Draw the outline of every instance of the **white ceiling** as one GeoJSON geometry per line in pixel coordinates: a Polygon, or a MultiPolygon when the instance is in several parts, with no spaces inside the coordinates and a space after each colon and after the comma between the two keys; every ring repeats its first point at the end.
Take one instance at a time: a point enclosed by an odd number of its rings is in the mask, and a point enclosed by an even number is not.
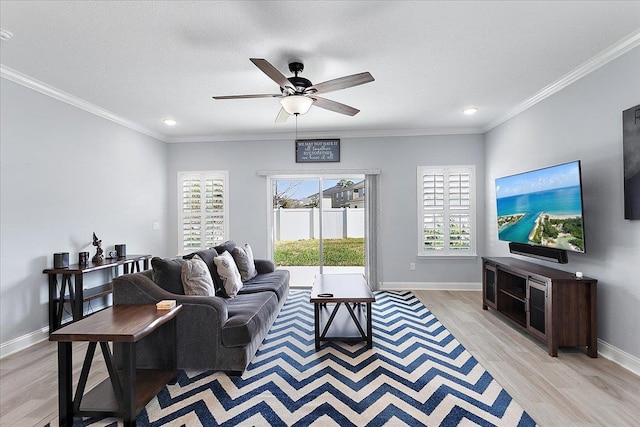
{"type": "Polygon", "coordinates": [[[288,63],[295,59],[305,64],[302,75],[315,83],[368,70],[375,78],[374,82],[324,95],[328,98],[361,109],[353,118],[314,107],[297,121],[300,136],[328,136],[405,135],[486,131],[560,87],[640,43],[640,1],[556,1],[550,2],[460,1],[342,1],[12,1],[0,1],[0,26],[15,35],[1,44],[2,75],[88,109],[168,142],[211,140],[267,139],[293,136],[295,119],[279,125],[274,122],[280,107],[277,99],[213,100],[211,96],[278,92],[278,86],[249,61],[250,57],[265,58],[288,77],[288,63]],[[470,104],[480,107],[476,116],[465,116],[461,111],[470,104]],[[177,119],[178,125],[170,129],[162,123],[168,117],[177,119]]]}

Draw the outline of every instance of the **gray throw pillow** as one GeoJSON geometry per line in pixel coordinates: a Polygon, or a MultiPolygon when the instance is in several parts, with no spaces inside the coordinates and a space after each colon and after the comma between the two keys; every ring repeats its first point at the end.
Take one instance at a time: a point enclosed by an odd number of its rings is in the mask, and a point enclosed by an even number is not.
{"type": "Polygon", "coordinates": [[[255,267],[253,253],[251,248],[248,244],[244,244],[244,248],[237,246],[232,249],[231,254],[235,262],[240,274],[242,282],[245,282],[251,279],[257,275],[257,272],[255,267]]]}
{"type": "Polygon", "coordinates": [[[228,297],[232,298],[236,296],[238,292],[242,287],[242,281],[233,257],[229,252],[226,251],[213,259],[216,266],[218,274],[221,278],[223,283],[223,288],[228,297]]]}
{"type": "Polygon", "coordinates": [[[181,278],[182,265],[185,261],[182,259],[174,259],[154,257],[151,261],[153,272],[153,281],[164,290],[174,294],[184,294],[181,278]]]}
{"type": "Polygon", "coordinates": [[[209,268],[214,284],[216,291],[220,290],[222,287],[222,281],[217,273],[216,267],[213,260],[218,254],[216,250],[212,248],[209,249],[201,250],[197,252],[182,256],[184,257],[182,258],[187,260],[192,258],[197,255],[206,263],[209,268]]]}
{"type": "Polygon", "coordinates": [[[181,277],[185,295],[190,295],[215,296],[215,290],[213,280],[207,264],[197,255],[194,255],[191,259],[186,261],[182,266],[181,277]]]}

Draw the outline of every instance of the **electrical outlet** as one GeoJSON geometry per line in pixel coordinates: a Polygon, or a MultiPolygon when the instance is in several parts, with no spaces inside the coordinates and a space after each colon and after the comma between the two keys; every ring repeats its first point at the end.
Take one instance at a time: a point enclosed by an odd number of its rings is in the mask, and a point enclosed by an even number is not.
{"type": "Polygon", "coordinates": [[[414,263],[410,263],[410,269],[411,271],[415,271],[416,267],[416,264],[414,263]]]}

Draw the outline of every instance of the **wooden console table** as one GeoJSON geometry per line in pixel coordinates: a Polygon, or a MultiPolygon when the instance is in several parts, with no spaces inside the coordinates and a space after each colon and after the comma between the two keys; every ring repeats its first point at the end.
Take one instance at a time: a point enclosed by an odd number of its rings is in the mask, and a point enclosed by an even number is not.
{"type": "Polygon", "coordinates": [[[87,289],[83,289],[83,276],[88,273],[109,269],[115,273],[116,278],[119,274],[119,267],[123,266],[123,274],[141,271],[141,261],[143,270],[148,270],[151,255],[131,255],[115,259],[106,259],[100,263],[90,262],[87,266],[73,265],[66,268],[51,268],[43,270],[43,273],[48,275],[49,289],[49,334],[61,327],[65,301],[70,304],[73,322],[84,318],[83,302],[108,295],[113,292],[111,283],[106,284],[87,289]],[[60,287],[58,290],[58,276],[60,276],[60,287]]]}
{"type": "Polygon", "coordinates": [[[175,342],[176,324],[176,317],[183,306],[179,305],[169,310],[158,310],[155,305],[115,305],[86,318],[63,327],[50,335],[50,341],[58,341],[58,370],[59,426],[73,426],[74,416],[115,416],[123,418],[124,426],[135,426],[137,415],[158,392],[168,383],[175,381],[177,372],[177,359],[175,342]],[[136,342],[162,327],[172,328],[165,346],[167,366],[157,369],[136,369],[136,342]],[[85,394],[85,389],[97,343],[100,345],[109,374],[108,378],[85,394]],[[87,351],[76,389],[75,398],[72,393],[73,372],[72,355],[72,342],[90,342],[87,351]],[[120,349],[121,365],[119,370],[108,344],[111,342],[120,349]]]}

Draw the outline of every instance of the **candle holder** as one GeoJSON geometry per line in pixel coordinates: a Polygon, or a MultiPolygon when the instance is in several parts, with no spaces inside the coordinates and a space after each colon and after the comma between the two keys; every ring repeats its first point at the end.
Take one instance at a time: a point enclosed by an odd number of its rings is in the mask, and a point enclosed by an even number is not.
{"type": "Polygon", "coordinates": [[[78,264],[81,266],[87,266],[89,261],[89,252],[79,252],[79,257],[78,264]]]}

